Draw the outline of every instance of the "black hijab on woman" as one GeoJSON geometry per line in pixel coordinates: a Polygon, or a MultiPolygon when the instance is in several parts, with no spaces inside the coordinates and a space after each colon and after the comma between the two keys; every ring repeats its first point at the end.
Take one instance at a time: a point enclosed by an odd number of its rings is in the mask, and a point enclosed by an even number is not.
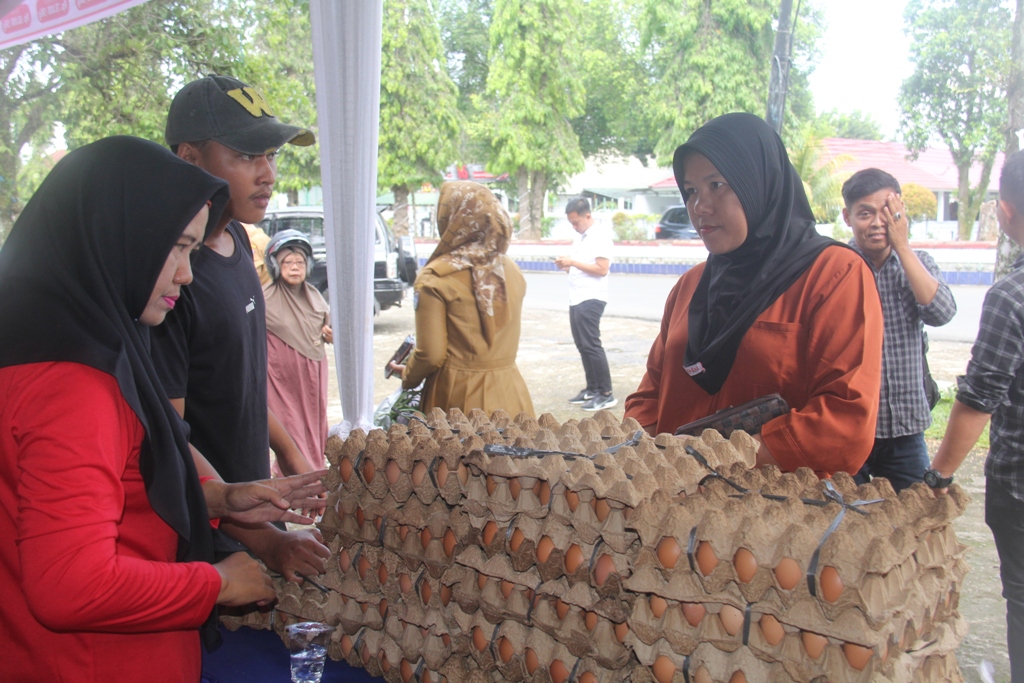
{"type": "Polygon", "coordinates": [[[781,138],[760,117],[743,113],[732,113],[715,118],[696,131],[675,151],[673,164],[676,181],[682,193],[684,162],[689,153],[700,153],[714,165],[738,196],[746,216],[749,234],[741,246],[727,254],[710,255],[692,298],[688,315],[689,335],[684,364],[694,381],[710,394],[718,393],[729,374],[740,343],[753,322],[807,270],[825,248],[840,243],[819,234],[799,175],[790,162],[781,138]]]}
{"type": "Polygon", "coordinates": [[[152,142],[125,136],[103,139],[71,152],[55,166],[21,213],[0,253],[0,367],[48,361],[71,361],[114,375],[124,397],[145,428],[146,435],[140,456],[140,466],[151,507],[179,535],[178,561],[214,561],[208,513],[187,442],[187,429],[166,397],[149,356],[149,328],[139,321],[170,251],[190,221],[208,201],[212,201],[207,232],[217,223],[229,199],[227,184],[152,142]]]}

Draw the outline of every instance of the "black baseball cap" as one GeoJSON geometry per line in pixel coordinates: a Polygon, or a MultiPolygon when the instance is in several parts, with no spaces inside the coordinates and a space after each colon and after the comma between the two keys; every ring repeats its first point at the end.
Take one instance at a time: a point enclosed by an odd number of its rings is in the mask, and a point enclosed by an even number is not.
{"type": "Polygon", "coordinates": [[[184,86],[175,96],[171,104],[166,124],[165,137],[167,144],[173,147],[182,143],[213,140],[241,153],[261,155],[289,143],[301,146],[314,145],[315,135],[307,129],[285,124],[277,120],[262,95],[254,88],[234,78],[216,75],[209,75],[184,86]]]}

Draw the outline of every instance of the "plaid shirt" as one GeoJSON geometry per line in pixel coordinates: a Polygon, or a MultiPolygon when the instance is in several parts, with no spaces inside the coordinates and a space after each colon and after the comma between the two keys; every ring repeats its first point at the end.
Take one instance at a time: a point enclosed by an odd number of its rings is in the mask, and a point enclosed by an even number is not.
{"type": "Polygon", "coordinates": [[[1015,262],[1013,271],[993,285],[985,297],[979,331],[965,375],[958,378],[958,400],[975,410],[992,414],[990,433],[990,452],[985,464],[985,474],[1002,484],[1018,499],[1024,501],[1024,256],[1015,262]]]}
{"type": "MultiPolygon", "coordinates": [[[[938,290],[929,305],[920,305],[917,301],[898,257],[894,251],[878,270],[868,261],[874,273],[882,305],[884,322],[883,358],[879,411],[876,426],[876,438],[894,438],[923,432],[931,424],[931,416],[924,388],[923,369],[923,356],[924,324],[937,327],[948,323],[956,313],[956,306],[953,296],[938,267],[930,255],[923,251],[915,251],[922,264],[939,283],[938,290]]],[[[862,255],[855,243],[850,245],[862,255]]]]}

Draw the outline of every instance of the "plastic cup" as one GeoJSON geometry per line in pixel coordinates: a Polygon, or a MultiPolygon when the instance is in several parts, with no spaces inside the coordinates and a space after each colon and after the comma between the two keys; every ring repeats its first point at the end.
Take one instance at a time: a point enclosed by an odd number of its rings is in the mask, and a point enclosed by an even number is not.
{"type": "Polygon", "coordinates": [[[326,659],[327,647],[335,627],[318,622],[302,622],[286,626],[285,643],[291,654],[291,679],[293,683],[320,683],[326,659]]]}

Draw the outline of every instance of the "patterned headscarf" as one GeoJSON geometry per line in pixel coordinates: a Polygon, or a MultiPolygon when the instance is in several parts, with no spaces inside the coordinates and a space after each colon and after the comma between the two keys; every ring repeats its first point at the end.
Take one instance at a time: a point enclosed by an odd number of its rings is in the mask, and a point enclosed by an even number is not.
{"type": "Polygon", "coordinates": [[[467,269],[472,269],[472,286],[480,315],[482,332],[489,347],[492,343],[496,332],[509,321],[505,276],[502,257],[507,251],[512,233],[512,221],[495,196],[483,185],[468,180],[442,183],[437,212],[437,221],[441,239],[430,258],[427,267],[440,276],[467,269]]]}

